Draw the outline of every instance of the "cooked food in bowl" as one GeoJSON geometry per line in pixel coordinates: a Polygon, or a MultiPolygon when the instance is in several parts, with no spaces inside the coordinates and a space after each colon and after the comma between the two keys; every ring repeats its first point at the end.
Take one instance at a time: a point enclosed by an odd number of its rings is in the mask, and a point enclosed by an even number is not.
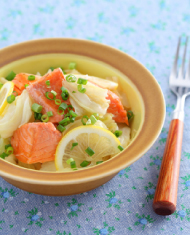
{"type": "Polygon", "coordinates": [[[15,74],[13,71],[4,78],[0,78],[0,157],[7,161],[26,168],[43,171],[72,171],[86,168],[100,164],[113,157],[125,148],[126,148],[130,141],[130,124],[133,119],[134,114],[125,93],[120,93],[117,77],[111,77],[101,78],[82,74],[75,69],[76,64],[71,62],[67,71],[60,67],[56,68],[51,67],[45,75],[21,73],[15,74]]]}

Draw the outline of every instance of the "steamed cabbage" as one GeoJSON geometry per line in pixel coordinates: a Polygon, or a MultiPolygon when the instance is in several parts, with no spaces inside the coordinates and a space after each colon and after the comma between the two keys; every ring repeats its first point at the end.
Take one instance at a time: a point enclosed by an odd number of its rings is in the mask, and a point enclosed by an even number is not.
{"type": "Polygon", "coordinates": [[[128,126],[121,124],[119,124],[119,130],[120,130],[122,131],[122,135],[119,137],[118,138],[121,144],[121,146],[125,148],[126,147],[127,147],[130,141],[130,136],[131,130],[128,126]]]}
{"type": "Polygon", "coordinates": [[[12,136],[14,131],[22,125],[29,122],[33,114],[31,110],[32,102],[27,91],[25,89],[20,96],[16,97],[15,101],[8,105],[6,107],[3,113],[0,117],[0,136],[3,138],[7,138],[12,136]]]}
{"type": "Polygon", "coordinates": [[[118,87],[118,83],[112,81],[97,77],[87,75],[79,74],[72,73],[77,79],[80,78],[82,78],[92,82],[105,89],[114,90],[118,87]]]}
{"type": "Polygon", "coordinates": [[[117,124],[113,118],[114,115],[110,113],[105,114],[102,118],[101,116],[100,120],[108,127],[106,128],[113,132],[116,130],[118,130],[118,128],[117,124]]]}
{"type": "Polygon", "coordinates": [[[84,86],[86,88],[86,92],[84,93],[79,92],[77,86],[78,88],[78,86],[77,82],[73,83],[72,82],[68,82],[65,80],[64,82],[63,80],[63,85],[68,91],[70,96],[77,104],[88,112],[92,114],[94,113],[98,113],[100,115],[105,115],[109,106],[109,100],[106,99],[107,95],[107,89],[104,89],[97,86],[89,82],[84,86]],[[73,93],[73,91],[75,92],[77,93],[73,93]]]}

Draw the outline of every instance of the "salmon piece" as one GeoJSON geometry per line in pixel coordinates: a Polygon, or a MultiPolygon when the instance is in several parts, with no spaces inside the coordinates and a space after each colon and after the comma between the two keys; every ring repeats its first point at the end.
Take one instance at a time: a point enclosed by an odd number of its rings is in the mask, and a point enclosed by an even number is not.
{"type": "Polygon", "coordinates": [[[125,124],[129,125],[128,121],[127,112],[124,108],[119,97],[114,93],[111,91],[109,89],[107,94],[108,94],[106,98],[108,100],[110,100],[110,102],[109,106],[107,110],[108,113],[112,113],[114,115],[113,119],[118,123],[127,123],[125,124]]]}
{"type": "Polygon", "coordinates": [[[29,81],[28,78],[29,75],[33,75],[31,74],[23,73],[19,73],[19,75],[18,73],[12,81],[14,84],[14,92],[15,90],[18,94],[19,96],[25,88],[25,86],[23,85],[27,84],[29,85],[36,82],[37,81],[41,78],[41,76],[35,75],[33,76],[35,76],[35,80],[29,81]]]}
{"type": "Polygon", "coordinates": [[[14,149],[14,153],[16,158],[20,161],[24,163],[30,164],[37,163],[42,163],[54,160],[56,148],[58,144],[62,137],[61,133],[56,129],[52,123],[42,123],[38,122],[40,123],[31,123],[25,124],[23,125],[14,132],[12,137],[11,140],[11,144],[14,149]]]}
{"type": "Polygon", "coordinates": [[[52,90],[56,92],[57,93],[56,98],[67,104],[71,104],[68,98],[65,102],[62,98],[61,95],[62,91],[61,90],[62,84],[62,80],[65,79],[61,69],[57,68],[59,69],[55,69],[53,72],[47,74],[38,81],[34,83],[27,87],[27,91],[28,91],[30,96],[33,98],[34,102],[39,104],[43,107],[42,112],[43,115],[49,111],[53,111],[53,116],[49,118],[49,122],[57,123],[61,121],[63,119],[64,115],[65,114],[61,115],[57,113],[58,109],[59,106],[55,104],[55,100],[49,100],[45,95],[46,92],[51,92],[52,90]],[[50,82],[50,88],[48,88],[45,82],[47,81],[48,79],[50,82]]]}
{"type": "MultiPolygon", "coordinates": [[[[129,125],[127,114],[127,112],[124,108],[119,97],[114,93],[111,91],[107,89],[108,91],[106,99],[110,101],[109,106],[107,110],[107,113],[112,113],[114,115],[113,118],[117,123],[127,123],[125,124],[129,125]]],[[[102,88],[102,87],[91,81],[87,81],[92,83],[94,83],[93,84],[102,88]]]]}

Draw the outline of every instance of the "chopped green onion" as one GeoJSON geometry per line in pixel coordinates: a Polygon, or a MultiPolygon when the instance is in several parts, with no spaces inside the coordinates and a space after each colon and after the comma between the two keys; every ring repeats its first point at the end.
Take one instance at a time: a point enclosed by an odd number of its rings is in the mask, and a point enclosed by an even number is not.
{"type": "Polygon", "coordinates": [[[57,91],[56,93],[53,89],[51,92],[51,93],[56,96],[57,95],[57,91]]]}
{"type": "Polygon", "coordinates": [[[69,65],[69,70],[75,69],[76,67],[76,63],[75,62],[71,62],[69,65]]]}
{"type": "Polygon", "coordinates": [[[10,105],[15,99],[15,96],[13,94],[7,97],[7,101],[10,105]]]}
{"type": "Polygon", "coordinates": [[[5,151],[8,147],[12,147],[12,145],[10,144],[6,145],[5,146],[5,151]]]}
{"type": "Polygon", "coordinates": [[[80,165],[81,167],[85,167],[89,165],[91,162],[89,161],[83,161],[80,165]]]}
{"type": "Polygon", "coordinates": [[[61,87],[62,93],[61,95],[63,100],[67,100],[69,96],[69,94],[67,90],[68,89],[66,89],[63,87],[61,87]]]}
{"type": "Polygon", "coordinates": [[[120,145],[119,144],[118,148],[121,152],[122,151],[125,149],[120,145]]]}
{"type": "Polygon", "coordinates": [[[35,120],[40,120],[41,121],[42,114],[40,113],[38,113],[34,112],[34,116],[35,120]]]}
{"type": "Polygon", "coordinates": [[[65,118],[58,123],[61,124],[61,125],[65,123],[70,122],[70,118],[68,117],[65,118]]]}
{"type": "Polygon", "coordinates": [[[91,115],[90,120],[91,120],[91,124],[94,125],[95,124],[97,120],[94,116],[95,115],[91,115]]]}
{"type": "Polygon", "coordinates": [[[88,81],[87,79],[79,78],[77,82],[79,84],[86,85],[88,81]]]}
{"type": "Polygon", "coordinates": [[[45,115],[42,115],[41,120],[43,122],[48,122],[49,120],[49,118],[47,114],[43,114],[45,115]]]}
{"type": "Polygon", "coordinates": [[[91,114],[98,120],[99,120],[99,115],[100,114],[96,113],[91,114]]]}
{"type": "Polygon", "coordinates": [[[3,86],[3,85],[0,81],[0,90],[3,86]]]}
{"type": "Polygon", "coordinates": [[[86,125],[91,125],[91,120],[90,117],[86,123],[86,125]]]}
{"type": "Polygon", "coordinates": [[[66,103],[61,103],[61,106],[60,104],[59,109],[64,110],[66,110],[68,106],[66,103]]]}
{"type": "Polygon", "coordinates": [[[76,91],[72,91],[72,93],[76,93],[76,91]]]}
{"type": "Polygon", "coordinates": [[[82,124],[85,125],[86,125],[86,123],[88,120],[88,119],[89,119],[87,115],[84,115],[81,120],[82,124]],[[85,122],[84,119],[86,119],[87,121],[85,122]]]}
{"type": "Polygon", "coordinates": [[[75,121],[75,117],[71,117],[70,120],[71,124],[72,123],[75,121]]]}
{"type": "Polygon", "coordinates": [[[63,92],[67,92],[67,89],[65,87],[61,87],[61,91],[63,92]]]}
{"type": "Polygon", "coordinates": [[[48,80],[45,82],[48,87],[50,87],[50,81],[48,80]]]}
{"type": "Polygon", "coordinates": [[[48,111],[47,114],[48,117],[52,117],[53,116],[53,112],[52,111],[48,111]]]}
{"type": "Polygon", "coordinates": [[[35,76],[33,75],[29,75],[28,78],[29,81],[31,81],[35,80],[35,76]]]}
{"type": "Polygon", "coordinates": [[[4,152],[0,155],[0,158],[5,159],[5,157],[7,157],[9,155],[4,152]]]}
{"type": "Polygon", "coordinates": [[[89,146],[85,151],[89,156],[93,156],[95,153],[89,146]]]}
{"type": "Polygon", "coordinates": [[[121,136],[122,135],[122,131],[118,130],[117,129],[114,133],[114,134],[117,138],[121,136]]]}
{"type": "Polygon", "coordinates": [[[134,115],[132,111],[130,110],[126,112],[128,113],[127,114],[128,120],[133,119],[134,115]]]}
{"type": "Polygon", "coordinates": [[[15,78],[16,74],[12,71],[5,77],[7,79],[5,80],[11,81],[15,78]]]}
{"type": "Polygon", "coordinates": [[[47,99],[51,100],[55,100],[56,97],[54,93],[50,92],[45,92],[45,95],[47,99]],[[53,98],[50,98],[49,95],[50,94],[54,95],[53,96],[53,98]]]}
{"type": "Polygon", "coordinates": [[[64,114],[64,110],[58,108],[57,112],[59,115],[63,115],[64,114]],[[60,109],[62,112],[60,114],[60,109]]]}
{"type": "Polygon", "coordinates": [[[40,113],[41,112],[43,107],[40,105],[36,103],[34,103],[31,108],[33,112],[40,113]]]}
{"type": "Polygon", "coordinates": [[[69,108],[73,109],[73,106],[72,105],[68,105],[68,110],[69,112],[69,108]]]}
{"type": "Polygon", "coordinates": [[[53,67],[48,68],[52,71],[56,68],[53,67]]]}
{"type": "Polygon", "coordinates": [[[59,99],[55,99],[55,104],[57,105],[61,105],[61,100],[59,99]]]}
{"type": "Polygon", "coordinates": [[[69,96],[69,95],[68,91],[67,93],[63,93],[62,91],[61,96],[63,100],[67,100],[69,96]]]}
{"type": "Polygon", "coordinates": [[[68,165],[71,165],[69,164],[75,160],[73,158],[69,158],[66,162],[68,165]]]}
{"type": "Polygon", "coordinates": [[[26,89],[29,85],[30,84],[28,84],[23,85],[25,86],[26,89]]]}
{"type": "Polygon", "coordinates": [[[70,74],[66,76],[66,81],[68,82],[72,82],[72,83],[76,82],[77,79],[74,75],[70,74]]]}
{"type": "Polygon", "coordinates": [[[102,163],[104,161],[97,161],[96,164],[97,165],[102,163]]]}
{"type": "Polygon", "coordinates": [[[61,125],[58,125],[57,128],[60,132],[62,132],[67,129],[61,125]]]}
{"type": "Polygon", "coordinates": [[[70,117],[69,113],[68,113],[64,115],[64,118],[69,117],[70,119],[70,117]]]}
{"type": "Polygon", "coordinates": [[[82,84],[81,84],[77,86],[79,92],[84,93],[86,92],[86,88],[84,88],[82,84]]]}
{"type": "Polygon", "coordinates": [[[72,168],[76,168],[76,163],[77,162],[74,161],[70,162],[71,169],[72,168]]]}
{"type": "Polygon", "coordinates": [[[72,143],[71,151],[72,150],[73,150],[74,147],[78,145],[78,143],[76,142],[74,143],[72,143]]]}
{"type": "Polygon", "coordinates": [[[70,110],[69,113],[72,117],[77,117],[77,115],[74,111],[70,110]]]}
{"type": "Polygon", "coordinates": [[[13,154],[14,150],[12,146],[10,148],[9,146],[6,150],[6,154],[11,155],[9,154],[13,154]]]}

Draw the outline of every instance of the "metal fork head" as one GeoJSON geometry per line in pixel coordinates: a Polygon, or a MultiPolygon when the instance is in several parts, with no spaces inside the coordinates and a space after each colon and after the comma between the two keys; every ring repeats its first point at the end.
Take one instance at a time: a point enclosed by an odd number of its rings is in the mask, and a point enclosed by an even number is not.
{"type": "Polygon", "coordinates": [[[190,89],[190,58],[189,60],[188,67],[186,73],[185,77],[184,75],[185,67],[185,61],[187,48],[188,42],[188,37],[186,37],[184,53],[183,52],[183,57],[181,66],[177,75],[177,65],[179,57],[179,54],[181,42],[181,36],[178,41],[178,44],[175,59],[172,70],[170,76],[169,81],[170,89],[179,97],[184,98],[190,94],[189,87],[190,89]]]}

